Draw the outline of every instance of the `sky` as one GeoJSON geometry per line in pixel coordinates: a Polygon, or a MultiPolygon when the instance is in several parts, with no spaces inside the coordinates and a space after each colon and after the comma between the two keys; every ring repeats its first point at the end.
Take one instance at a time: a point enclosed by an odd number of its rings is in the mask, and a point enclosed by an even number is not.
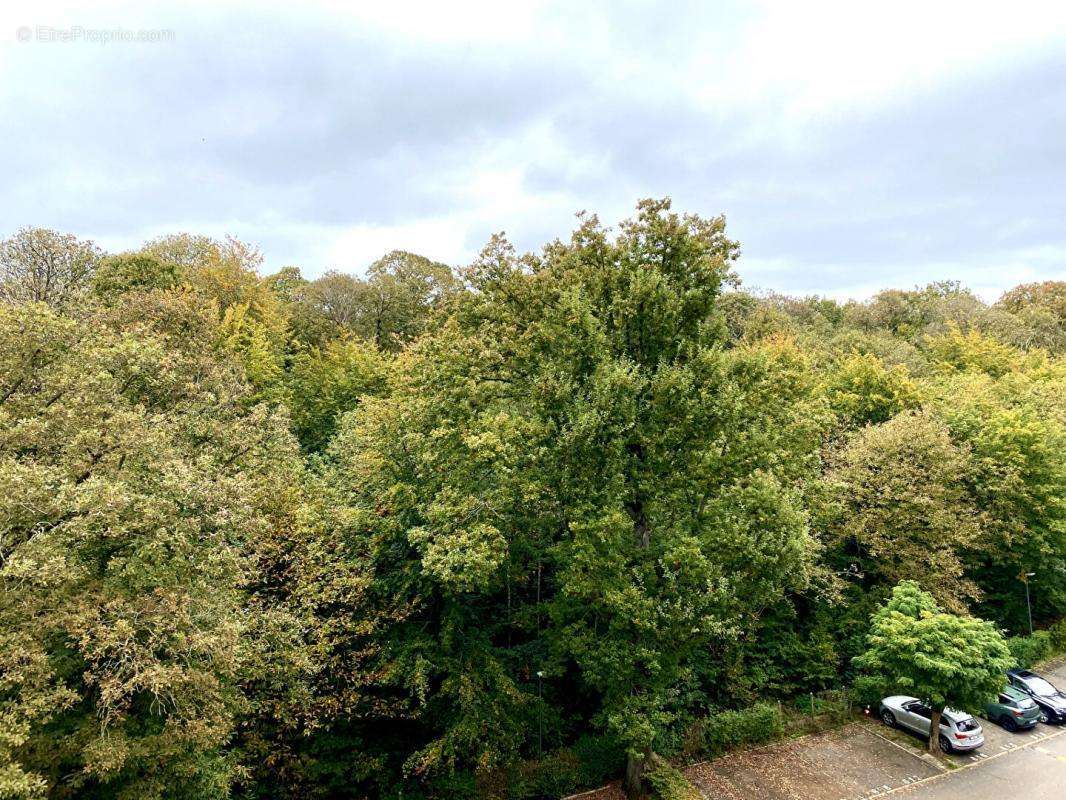
{"type": "Polygon", "coordinates": [[[861,299],[883,288],[909,288],[940,279],[958,279],[990,301],[1015,283],[1066,278],[1066,2],[835,2],[431,2],[378,1],[371,3],[5,3],[0,11],[0,237],[32,224],[92,239],[108,250],[132,249],[151,237],[182,231],[239,237],[262,248],[265,273],[295,264],[310,278],[330,268],[358,274],[389,249],[407,249],[456,266],[469,263],[494,232],[504,231],[519,250],[534,250],[575,228],[574,213],[587,209],[611,226],[629,216],[639,198],[671,196],[676,210],[725,217],[743,252],[736,270],[748,288],[861,299]]]}

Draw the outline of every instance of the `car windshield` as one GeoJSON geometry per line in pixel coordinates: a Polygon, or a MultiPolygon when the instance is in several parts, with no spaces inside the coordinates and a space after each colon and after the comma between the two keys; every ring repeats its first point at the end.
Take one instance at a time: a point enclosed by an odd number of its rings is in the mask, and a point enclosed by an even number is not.
{"type": "Polygon", "coordinates": [[[1017,708],[1024,709],[1029,709],[1035,707],[1036,704],[1031,699],[1027,698],[1023,698],[1015,701],[1014,703],[1017,708]]]}
{"type": "Polygon", "coordinates": [[[960,721],[956,722],[956,726],[959,731],[966,732],[973,731],[979,728],[978,722],[972,718],[968,718],[960,721]]]}
{"type": "Polygon", "coordinates": [[[1057,689],[1051,684],[1042,678],[1036,677],[1024,678],[1027,686],[1035,693],[1042,696],[1050,696],[1057,694],[1057,689]]]}

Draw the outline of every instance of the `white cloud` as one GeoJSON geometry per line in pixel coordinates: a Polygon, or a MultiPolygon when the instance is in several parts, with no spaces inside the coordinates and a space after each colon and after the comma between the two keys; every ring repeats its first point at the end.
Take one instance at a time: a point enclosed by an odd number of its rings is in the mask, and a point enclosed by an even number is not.
{"type": "Polygon", "coordinates": [[[1066,4],[1058,2],[857,2],[569,3],[436,2],[220,4],[10,3],[0,7],[0,102],[13,111],[0,120],[6,188],[0,207],[7,231],[26,223],[59,227],[121,248],[166,231],[230,232],[263,245],[269,268],[296,262],[311,276],[329,267],[361,269],[390,248],[411,249],[454,264],[468,261],[492,231],[505,229],[521,247],[534,247],[572,228],[574,211],[587,208],[612,225],[642,196],[671,194],[681,210],[726,214],[745,251],[740,273],[776,289],[844,292],[952,276],[986,287],[1004,286],[1015,274],[1039,277],[1059,268],[1033,251],[1062,249],[1066,159],[1061,140],[1065,99],[1048,76],[1066,63],[1066,4]],[[164,46],[17,43],[15,27],[34,24],[173,28],[176,40],[164,46]]]}

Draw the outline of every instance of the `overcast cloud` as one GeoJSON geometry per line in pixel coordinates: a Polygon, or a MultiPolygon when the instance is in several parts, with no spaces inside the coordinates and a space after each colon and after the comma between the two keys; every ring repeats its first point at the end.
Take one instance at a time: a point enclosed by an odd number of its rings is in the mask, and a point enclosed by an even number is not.
{"type": "Polygon", "coordinates": [[[569,233],[575,212],[586,208],[612,224],[627,215],[639,197],[670,195],[680,210],[727,215],[732,235],[742,241],[741,276],[747,284],[786,292],[861,297],[887,286],[907,287],[942,278],[960,279],[990,299],[1017,282],[1066,277],[1066,3],[904,2],[874,5],[854,2],[711,3],[546,3],[514,9],[504,3],[285,4],[274,7],[15,4],[0,11],[0,170],[0,234],[27,224],[58,228],[118,250],[167,232],[231,233],[262,246],[269,271],[295,263],[310,277],[332,268],[358,273],[389,248],[410,249],[452,264],[467,263],[493,231],[505,230],[521,250],[569,233]],[[65,29],[165,29],[173,34],[158,42],[41,41],[38,26],[65,29]]]}

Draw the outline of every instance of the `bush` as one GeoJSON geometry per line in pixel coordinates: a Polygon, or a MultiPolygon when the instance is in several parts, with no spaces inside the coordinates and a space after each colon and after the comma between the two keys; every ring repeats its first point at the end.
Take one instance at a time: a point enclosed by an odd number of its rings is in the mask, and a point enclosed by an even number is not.
{"type": "Polygon", "coordinates": [[[1066,651],[1066,618],[1051,626],[1048,630],[1053,648],[1057,652],[1061,652],[1066,651]]]}
{"type": "Polygon", "coordinates": [[[706,750],[713,754],[719,753],[738,746],[766,742],[781,736],[784,731],[784,724],[781,712],[775,704],[757,703],[746,709],[725,711],[716,714],[709,719],[705,727],[704,743],[706,750]]]}
{"type": "Polygon", "coordinates": [[[624,766],[625,752],[615,737],[608,735],[588,735],[580,738],[572,746],[545,753],[541,758],[520,761],[505,768],[479,774],[476,796],[501,800],[525,800],[557,798],[585,789],[598,787],[618,777],[624,766]]]}
{"type": "Polygon", "coordinates": [[[664,759],[658,758],[647,774],[647,780],[653,790],[653,796],[663,800],[702,800],[702,795],[677,768],[664,759]]]}
{"type": "MultiPolygon", "coordinates": [[[[559,798],[577,791],[584,785],[580,780],[580,763],[577,755],[571,749],[563,749],[547,754],[541,759],[521,762],[517,768],[508,772],[506,782],[497,795],[515,800],[526,800],[530,798],[559,798]]],[[[480,796],[487,796],[483,790],[480,796]]]]}
{"type": "Polygon", "coordinates": [[[1055,650],[1052,634],[1047,631],[1037,631],[1031,636],[1018,636],[1007,639],[1007,644],[1019,667],[1030,667],[1054,654],[1055,650]]]}
{"type": "Polygon", "coordinates": [[[625,759],[625,749],[614,736],[608,734],[582,736],[571,747],[579,762],[578,779],[581,786],[598,786],[618,776],[624,767],[625,759]]]}

